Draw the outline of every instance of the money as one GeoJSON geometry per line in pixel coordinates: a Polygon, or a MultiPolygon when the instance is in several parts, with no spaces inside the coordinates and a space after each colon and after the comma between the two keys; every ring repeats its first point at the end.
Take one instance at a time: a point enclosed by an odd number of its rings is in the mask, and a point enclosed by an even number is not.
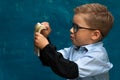
{"type": "MultiPolygon", "coordinates": [[[[35,25],[35,29],[34,32],[39,32],[40,34],[42,30],[45,29],[46,29],[46,27],[40,23],[39,22],[35,25]]],[[[40,49],[38,47],[34,45],[34,50],[36,55],[39,56],[40,56],[40,49]]]]}
{"type": "Polygon", "coordinates": [[[35,26],[35,32],[41,32],[41,30],[46,29],[46,27],[38,22],[35,26]]]}

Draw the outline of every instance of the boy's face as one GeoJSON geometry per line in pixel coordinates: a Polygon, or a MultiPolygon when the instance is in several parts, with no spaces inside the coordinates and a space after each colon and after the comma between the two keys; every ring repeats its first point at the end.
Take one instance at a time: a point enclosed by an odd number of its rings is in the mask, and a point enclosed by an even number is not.
{"type": "Polygon", "coordinates": [[[94,30],[89,30],[91,29],[86,23],[83,17],[87,15],[84,14],[78,14],[74,15],[73,19],[73,23],[74,25],[72,27],[70,30],[71,34],[70,36],[73,44],[76,46],[81,46],[93,43],[92,37],[93,33],[94,30]],[[81,28],[77,28],[79,30],[74,29],[77,27],[73,27],[74,26],[78,25],[79,27],[83,27],[81,28]]]}

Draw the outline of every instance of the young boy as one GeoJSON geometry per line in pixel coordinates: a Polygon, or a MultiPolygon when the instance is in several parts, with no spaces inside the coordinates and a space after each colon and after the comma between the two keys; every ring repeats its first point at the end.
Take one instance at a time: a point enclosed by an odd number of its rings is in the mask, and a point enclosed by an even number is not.
{"type": "Polygon", "coordinates": [[[42,23],[47,29],[42,31],[42,33],[35,33],[35,45],[39,47],[41,51],[40,56],[41,57],[39,57],[43,64],[43,65],[48,66],[57,74],[62,77],[66,78],[69,80],[109,80],[109,73],[108,75],[109,70],[113,67],[112,63],[109,62],[108,56],[106,51],[104,47],[103,48],[103,43],[102,41],[106,36],[112,27],[113,23],[113,18],[112,14],[108,11],[106,7],[100,4],[96,3],[89,3],[91,4],[86,4],[75,8],[75,13],[73,17],[73,25],[71,29],[70,30],[70,35],[73,45],[68,48],[60,49],[62,50],[56,51],[55,45],[54,47],[51,43],[50,44],[46,37],[50,34],[51,30],[48,22],[44,22],[42,23]]]}

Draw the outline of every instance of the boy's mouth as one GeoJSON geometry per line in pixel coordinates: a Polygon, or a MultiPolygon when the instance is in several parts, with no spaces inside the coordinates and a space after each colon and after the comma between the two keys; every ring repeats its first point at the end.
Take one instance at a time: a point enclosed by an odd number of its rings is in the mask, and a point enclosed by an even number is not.
{"type": "Polygon", "coordinates": [[[71,35],[70,34],[70,38],[73,42],[74,37],[71,35]]]}

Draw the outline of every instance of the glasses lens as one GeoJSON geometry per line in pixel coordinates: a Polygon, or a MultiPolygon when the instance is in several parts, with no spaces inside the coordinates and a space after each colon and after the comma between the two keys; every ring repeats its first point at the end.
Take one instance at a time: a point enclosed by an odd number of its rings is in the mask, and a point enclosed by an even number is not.
{"type": "Polygon", "coordinates": [[[73,29],[75,33],[77,32],[79,28],[78,25],[77,25],[73,23],[73,29]]]}

